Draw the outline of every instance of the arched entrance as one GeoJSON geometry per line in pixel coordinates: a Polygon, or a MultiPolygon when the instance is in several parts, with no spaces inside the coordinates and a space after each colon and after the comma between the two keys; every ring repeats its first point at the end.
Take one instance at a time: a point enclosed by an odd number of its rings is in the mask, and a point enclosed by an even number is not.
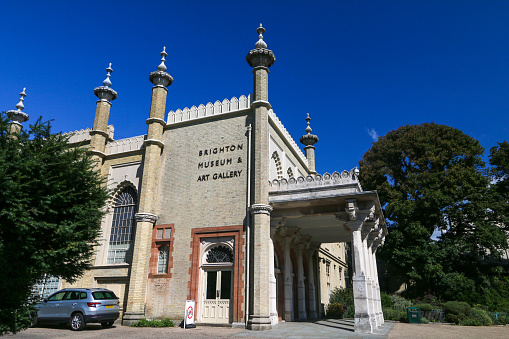
{"type": "Polygon", "coordinates": [[[210,239],[202,240],[202,246],[203,252],[200,269],[201,275],[201,321],[204,323],[219,324],[226,324],[231,323],[232,315],[230,304],[232,303],[233,294],[234,258],[233,239],[210,239]]]}

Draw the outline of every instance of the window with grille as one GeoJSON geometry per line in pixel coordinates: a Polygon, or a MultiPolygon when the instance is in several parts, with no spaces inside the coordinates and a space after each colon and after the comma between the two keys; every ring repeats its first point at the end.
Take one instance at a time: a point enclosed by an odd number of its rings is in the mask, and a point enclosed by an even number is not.
{"type": "Polygon", "coordinates": [[[221,245],[219,245],[209,250],[206,256],[206,262],[209,263],[233,263],[233,252],[229,247],[221,245]]]}
{"type": "Polygon", "coordinates": [[[42,298],[46,298],[50,295],[58,290],[59,284],[59,279],[60,278],[45,274],[43,278],[39,280],[36,284],[33,285],[32,290],[32,296],[36,296],[42,298]]]}
{"type": "Polygon", "coordinates": [[[150,268],[149,277],[156,278],[170,278],[171,276],[170,271],[173,266],[172,254],[173,248],[172,242],[173,240],[173,224],[167,224],[165,225],[156,225],[153,230],[153,234],[151,250],[150,268]]]}
{"type": "Polygon", "coordinates": [[[159,252],[158,261],[157,272],[158,274],[162,274],[167,273],[168,269],[169,249],[168,245],[164,245],[159,247],[159,252]]]}
{"type": "Polygon", "coordinates": [[[134,218],[137,208],[137,197],[134,188],[130,187],[127,187],[122,190],[117,199],[114,208],[113,218],[109,242],[109,245],[107,261],[108,264],[127,263],[131,262],[132,252],[132,247],[134,243],[135,222],[134,218]]]}

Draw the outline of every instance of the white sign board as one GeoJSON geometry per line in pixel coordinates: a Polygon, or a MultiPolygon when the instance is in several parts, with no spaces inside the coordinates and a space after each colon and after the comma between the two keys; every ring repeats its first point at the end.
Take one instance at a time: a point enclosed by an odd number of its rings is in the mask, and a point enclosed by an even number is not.
{"type": "Polygon", "coordinates": [[[184,328],[188,327],[189,328],[195,328],[196,326],[194,322],[195,314],[195,300],[187,300],[185,304],[185,313],[184,324],[184,328]]]}

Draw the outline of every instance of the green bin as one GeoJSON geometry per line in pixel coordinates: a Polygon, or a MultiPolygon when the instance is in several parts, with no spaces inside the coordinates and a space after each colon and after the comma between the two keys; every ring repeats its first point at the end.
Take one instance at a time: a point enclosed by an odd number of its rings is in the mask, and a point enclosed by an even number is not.
{"type": "Polygon", "coordinates": [[[408,310],[408,317],[409,323],[415,323],[420,324],[421,322],[421,318],[420,309],[417,307],[409,307],[408,310]]]}

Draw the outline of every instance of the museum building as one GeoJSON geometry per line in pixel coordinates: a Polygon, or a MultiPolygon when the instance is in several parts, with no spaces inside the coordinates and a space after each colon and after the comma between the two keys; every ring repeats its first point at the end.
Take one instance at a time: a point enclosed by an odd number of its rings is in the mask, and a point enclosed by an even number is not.
{"type": "MultiPolygon", "coordinates": [[[[91,268],[74,284],[51,280],[54,287],[107,287],[121,298],[122,324],[128,325],[140,319],[168,318],[183,319],[185,300],[196,300],[195,322],[205,324],[230,324],[255,330],[264,330],[281,321],[312,320],[323,316],[323,310],[334,287],[345,287],[349,275],[355,298],[355,328],[357,332],[370,333],[383,323],[375,253],[388,233],[376,191],[363,191],[359,182],[357,168],[347,171],[319,174],[315,170],[315,145],[319,138],[312,133],[308,114],[306,132],[299,140],[304,146],[303,153],[275,114],[268,99],[268,74],[276,58],[263,39],[264,28],[260,25],[257,32],[260,37],[246,59],[253,72],[254,86],[252,94],[166,112],[168,88],[173,82],[165,64],[166,51],[161,52],[162,59],[157,71],[151,72],[149,79],[153,84],[147,134],[114,141],[113,126],[108,125],[110,110],[118,94],[112,88],[110,63],[103,85],[93,90],[98,98],[93,128],[72,132],[69,142],[75,146],[88,148],[113,193],[102,226],[102,235],[91,268]]],[[[17,129],[29,117],[18,108],[12,115],[17,129]]]]}

